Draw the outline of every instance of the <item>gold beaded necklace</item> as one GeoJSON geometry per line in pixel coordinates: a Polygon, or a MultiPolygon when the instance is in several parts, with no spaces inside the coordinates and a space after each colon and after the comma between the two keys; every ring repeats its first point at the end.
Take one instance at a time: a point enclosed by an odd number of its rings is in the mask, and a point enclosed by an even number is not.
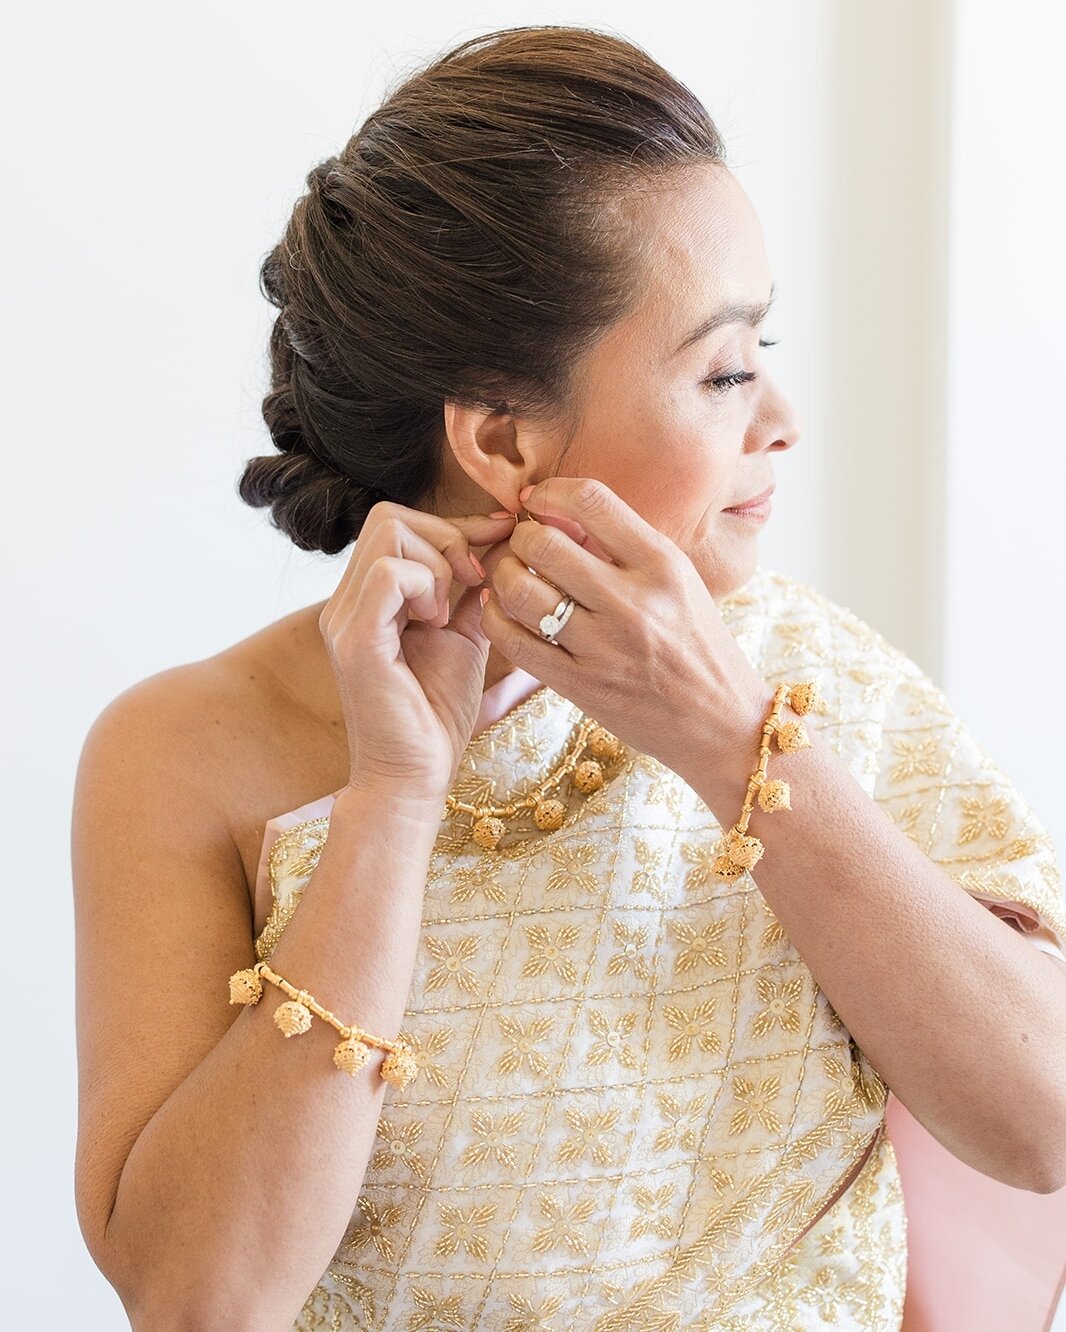
{"type": "Polygon", "coordinates": [[[506,830],[505,819],[514,819],[531,809],[537,828],[551,832],[562,826],[566,812],[566,804],[552,793],[566,775],[571,774],[572,785],[586,797],[600,788],[605,780],[605,766],[621,757],[625,747],[613,734],[586,716],[577,726],[575,736],[564,757],[549,774],[521,798],[499,805],[490,803],[470,804],[450,795],[445,798],[448,813],[464,813],[474,817],[470,836],[484,850],[494,850],[506,830]],[[580,758],[587,748],[594,757],[580,758]]]}

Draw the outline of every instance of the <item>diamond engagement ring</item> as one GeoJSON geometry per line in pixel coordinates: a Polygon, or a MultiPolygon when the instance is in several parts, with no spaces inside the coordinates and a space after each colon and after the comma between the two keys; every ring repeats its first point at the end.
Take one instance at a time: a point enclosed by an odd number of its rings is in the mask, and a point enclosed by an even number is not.
{"type": "Polygon", "coordinates": [[[539,622],[539,626],[542,637],[552,644],[557,645],[555,637],[569,620],[575,605],[573,598],[566,596],[558,604],[553,612],[542,617],[539,622]]]}

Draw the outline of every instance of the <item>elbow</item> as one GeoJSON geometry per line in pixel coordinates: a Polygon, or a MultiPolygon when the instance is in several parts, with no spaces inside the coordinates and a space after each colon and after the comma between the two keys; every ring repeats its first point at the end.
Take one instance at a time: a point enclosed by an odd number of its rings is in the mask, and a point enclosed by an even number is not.
{"type": "MultiPolygon", "coordinates": [[[[1066,1186],[1066,1153],[1061,1152],[1049,1160],[1045,1151],[1041,1169],[1037,1172],[1028,1187],[1030,1191],[1043,1194],[1053,1194],[1066,1186]]],[[[1060,1144],[1065,1141],[1059,1139],[1060,1144]]]]}

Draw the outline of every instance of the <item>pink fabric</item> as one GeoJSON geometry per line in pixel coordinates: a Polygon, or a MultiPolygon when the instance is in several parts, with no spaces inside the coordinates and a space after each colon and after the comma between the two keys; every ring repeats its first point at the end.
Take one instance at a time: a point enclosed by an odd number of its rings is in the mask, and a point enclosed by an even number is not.
{"type": "Polygon", "coordinates": [[[892,1093],[886,1111],[887,1130],[897,1157],[907,1219],[908,1274],[901,1332],[1048,1332],[1066,1280],[1066,1188],[1047,1195],[1014,1189],[984,1175],[957,1159],[934,1138],[892,1093]]]}
{"type": "MultiPolygon", "coordinates": [[[[908,1275],[902,1332],[1048,1332],[1066,1281],[1066,1188],[1046,1196],[1012,1188],[984,1175],[958,1160],[934,1138],[894,1095],[889,1094],[885,1123],[897,1158],[907,1218],[908,1275]]],[[[271,894],[267,869],[269,850],[278,834],[297,823],[329,814],[337,791],[270,819],[266,824],[255,889],[255,930],[258,937],[270,912],[271,894]]],[[[484,693],[473,736],[506,714],[541,686],[537,679],[517,667],[484,693]]],[[[977,898],[1066,968],[1066,954],[1033,913],[1016,903],[977,898]]]]}

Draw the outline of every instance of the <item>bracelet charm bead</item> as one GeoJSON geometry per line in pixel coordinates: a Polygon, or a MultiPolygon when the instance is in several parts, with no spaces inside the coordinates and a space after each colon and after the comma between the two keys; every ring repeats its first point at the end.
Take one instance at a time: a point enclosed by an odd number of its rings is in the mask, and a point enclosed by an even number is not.
{"type": "Polygon", "coordinates": [[[765,851],[761,839],[747,833],[754,792],[758,793],[759,808],[768,813],[791,808],[789,783],[782,780],[766,780],[766,768],[770,753],[770,738],[776,735],[779,752],[790,753],[812,746],[806,730],[801,721],[780,722],[781,711],[786,702],[801,717],[812,710],[820,700],[816,683],[808,681],[792,685],[784,684],[777,686],[769,714],[763,727],[758,766],[750,777],[741,814],[737,822],[718,842],[711,872],[718,881],[733,882],[757,864],[765,851]]]}
{"type": "Polygon", "coordinates": [[[279,1005],[273,1016],[274,1023],[287,1038],[310,1029],[313,1014],[328,1022],[343,1037],[333,1051],[333,1063],[340,1071],[354,1077],[367,1062],[375,1046],[387,1052],[378,1072],[384,1081],[403,1089],[418,1072],[412,1049],[406,1042],[375,1037],[359,1028],[341,1024],[332,1012],[323,1008],[304,990],[298,990],[270,968],[266,961],[259,961],[254,967],[237,971],[229,979],[230,1003],[253,1005],[258,1003],[263,993],[262,979],[268,980],[290,996],[289,1000],[279,1005]]]}

